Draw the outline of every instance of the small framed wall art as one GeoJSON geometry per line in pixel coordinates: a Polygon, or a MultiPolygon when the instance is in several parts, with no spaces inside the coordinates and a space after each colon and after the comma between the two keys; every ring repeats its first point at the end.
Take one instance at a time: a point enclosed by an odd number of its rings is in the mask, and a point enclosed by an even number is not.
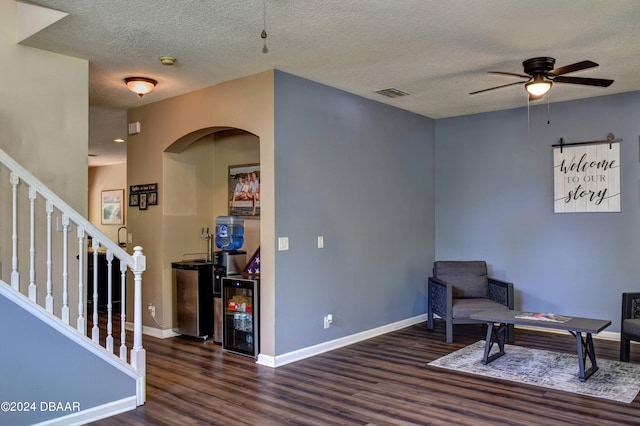
{"type": "Polygon", "coordinates": [[[147,208],[148,200],[147,193],[143,193],[139,194],[139,209],[142,210],[146,210],[147,208]]]}
{"type": "Polygon", "coordinates": [[[117,189],[115,190],[108,190],[102,191],[101,202],[101,223],[104,225],[124,225],[124,211],[123,209],[124,189],[117,189]]]}

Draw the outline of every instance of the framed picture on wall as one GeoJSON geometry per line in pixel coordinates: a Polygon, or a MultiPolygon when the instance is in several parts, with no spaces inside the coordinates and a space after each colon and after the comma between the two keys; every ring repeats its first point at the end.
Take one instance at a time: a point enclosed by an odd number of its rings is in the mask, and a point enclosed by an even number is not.
{"type": "Polygon", "coordinates": [[[139,205],[139,194],[130,194],[129,197],[129,206],[130,206],[134,207],[139,205]]]}
{"type": "Polygon", "coordinates": [[[155,191],[151,191],[153,192],[148,192],[147,197],[147,203],[149,206],[156,205],[158,204],[157,197],[157,192],[155,191]]]}
{"type": "Polygon", "coordinates": [[[229,166],[228,182],[229,216],[239,216],[251,219],[252,218],[258,219],[260,215],[260,163],[236,165],[229,166]]]}
{"type": "Polygon", "coordinates": [[[104,225],[124,225],[124,211],[123,207],[124,189],[118,189],[116,190],[108,190],[102,191],[101,223],[104,225]]]}
{"type": "Polygon", "coordinates": [[[142,193],[140,194],[139,195],[139,210],[146,210],[147,208],[147,202],[148,198],[147,197],[147,193],[142,193]]]}

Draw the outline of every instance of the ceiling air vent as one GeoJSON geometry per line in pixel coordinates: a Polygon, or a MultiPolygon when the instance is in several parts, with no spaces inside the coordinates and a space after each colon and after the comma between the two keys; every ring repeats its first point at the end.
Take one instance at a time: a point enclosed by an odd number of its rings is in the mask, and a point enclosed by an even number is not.
{"type": "Polygon", "coordinates": [[[386,88],[388,89],[383,89],[377,90],[374,92],[390,98],[395,98],[409,95],[409,93],[403,91],[395,88],[386,88]]]}

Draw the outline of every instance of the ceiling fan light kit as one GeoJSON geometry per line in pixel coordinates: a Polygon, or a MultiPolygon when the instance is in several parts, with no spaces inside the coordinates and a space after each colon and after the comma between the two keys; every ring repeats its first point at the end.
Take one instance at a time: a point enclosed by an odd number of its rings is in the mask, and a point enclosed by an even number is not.
{"type": "Polygon", "coordinates": [[[589,86],[608,87],[615,81],[604,79],[588,78],[565,76],[567,74],[600,66],[597,63],[587,60],[564,66],[554,69],[555,59],[550,57],[537,57],[523,61],[524,74],[498,71],[491,71],[488,73],[523,78],[527,80],[511,83],[469,93],[476,94],[515,85],[524,84],[525,89],[532,100],[539,99],[549,91],[554,83],[576,84],[589,86]]]}
{"type": "Polygon", "coordinates": [[[547,80],[542,76],[536,75],[533,80],[525,84],[525,87],[528,93],[534,96],[541,96],[545,94],[550,90],[552,85],[552,81],[547,80]]]}
{"type": "Polygon", "coordinates": [[[130,91],[137,94],[141,97],[146,94],[152,92],[157,84],[157,81],[150,78],[142,77],[128,77],[123,80],[130,91]]]}

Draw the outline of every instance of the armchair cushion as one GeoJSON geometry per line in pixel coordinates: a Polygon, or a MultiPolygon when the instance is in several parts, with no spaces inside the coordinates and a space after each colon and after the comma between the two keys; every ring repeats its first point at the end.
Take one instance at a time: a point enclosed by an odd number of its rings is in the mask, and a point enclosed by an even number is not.
{"type": "Polygon", "coordinates": [[[640,292],[627,292],[622,293],[621,322],[620,345],[620,361],[628,362],[630,358],[631,341],[640,341],[640,292]]]}
{"type": "Polygon", "coordinates": [[[442,281],[455,283],[452,290],[452,296],[454,299],[467,298],[487,298],[489,293],[488,278],[486,262],[482,261],[436,261],[434,264],[434,277],[441,279],[442,281]]]}
{"type": "Polygon", "coordinates": [[[488,299],[476,298],[468,298],[464,299],[452,299],[452,314],[453,318],[467,318],[476,313],[481,311],[498,309],[501,310],[509,310],[508,306],[506,306],[488,299]]]}
{"type": "Polygon", "coordinates": [[[624,319],[623,322],[622,326],[623,332],[631,335],[638,336],[639,339],[640,337],[640,318],[636,319],[624,319]]]}

